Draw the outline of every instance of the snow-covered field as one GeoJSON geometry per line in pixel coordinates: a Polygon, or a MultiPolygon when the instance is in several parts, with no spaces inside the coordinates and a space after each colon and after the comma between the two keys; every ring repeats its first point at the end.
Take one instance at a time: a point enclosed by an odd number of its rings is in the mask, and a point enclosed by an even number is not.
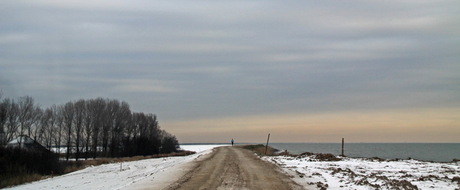
{"type": "Polygon", "coordinates": [[[137,161],[108,164],[91,167],[64,175],[13,187],[9,189],[20,190],[38,190],[61,189],[86,190],[90,189],[94,190],[99,189],[142,189],[156,187],[153,189],[160,189],[175,181],[184,169],[186,164],[205,154],[210,153],[212,148],[224,145],[182,145],[181,149],[195,151],[198,153],[192,155],[181,157],[172,157],[153,159],[149,159],[137,161]]]}
{"type": "MultiPolygon", "coordinates": [[[[295,177],[295,181],[309,189],[427,189],[460,189],[460,162],[452,163],[435,163],[412,160],[406,160],[392,161],[375,159],[353,158],[341,158],[337,161],[325,161],[316,159],[317,155],[305,155],[296,157],[286,156],[263,157],[263,159],[277,164],[284,170],[295,177]]],[[[91,167],[64,175],[10,188],[16,190],[28,189],[32,190],[69,189],[162,189],[175,181],[187,169],[188,163],[205,154],[210,153],[212,148],[225,145],[181,145],[181,149],[194,151],[198,154],[181,157],[171,157],[109,164],[91,167]]]]}
{"type": "Polygon", "coordinates": [[[295,181],[309,189],[436,189],[449,190],[460,189],[460,163],[435,163],[412,160],[406,160],[392,161],[376,159],[354,158],[342,158],[338,161],[322,161],[317,159],[316,155],[305,155],[296,157],[286,156],[264,157],[264,159],[277,164],[285,171],[296,177],[295,181]]]}

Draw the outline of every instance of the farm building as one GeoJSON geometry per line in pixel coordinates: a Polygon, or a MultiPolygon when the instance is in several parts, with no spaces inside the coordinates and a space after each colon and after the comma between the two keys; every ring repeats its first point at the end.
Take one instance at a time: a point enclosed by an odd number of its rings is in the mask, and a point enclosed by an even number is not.
{"type": "Polygon", "coordinates": [[[44,151],[49,152],[49,150],[44,147],[39,143],[34,140],[28,136],[24,135],[20,135],[20,136],[12,140],[6,144],[6,147],[9,148],[19,148],[31,151],[44,151]]]}

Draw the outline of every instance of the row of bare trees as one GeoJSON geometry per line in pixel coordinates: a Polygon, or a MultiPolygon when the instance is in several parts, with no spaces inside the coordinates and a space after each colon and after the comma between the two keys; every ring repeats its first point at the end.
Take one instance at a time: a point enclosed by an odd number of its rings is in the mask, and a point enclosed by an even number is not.
{"type": "Polygon", "coordinates": [[[56,105],[43,109],[35,103],[33,97],[25,96],[16,100],[8,98],[0,98],[0,144],[5,144],[18,136],[26,135],[40,143],[49,149],[56,148],[59,153],[65,153],[67,159],[74,156],[76,159],[103,156],[116,157],[123,156],[144,155],[173,152],[177,150],[178,144],[176,137],[168,133],[160,128],[156,115],[150,114],[132,112],[127,102],[110,99],[99,98],[86,100],[71,101],[61,105],[56,105]]]}

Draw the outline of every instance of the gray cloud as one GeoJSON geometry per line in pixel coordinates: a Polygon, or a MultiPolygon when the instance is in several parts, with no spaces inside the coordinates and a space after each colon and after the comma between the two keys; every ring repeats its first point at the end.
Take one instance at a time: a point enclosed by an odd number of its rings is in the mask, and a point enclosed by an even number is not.
{"type": "Polygon", "coordinates": [[[460,19],[458,15],[458,3],[451,1],[416,1],[394,2],[355,1],[344,3],[340,1],[301,2],[247,1],[185,1],[172,3],[168,1],[102,1],[93,3],[76,1],[21,1],[1,1],[0,12],[0,87],[6,96],[32,95],[44,106],[79,98],[104,97],[119,98],[130,102],[134,110],[153,112],[168,120],[202,117],[229,116],[286,112],[315,112],[319,111],[431,107],[458,107],[460,94],[459,80],[460,19]]]}

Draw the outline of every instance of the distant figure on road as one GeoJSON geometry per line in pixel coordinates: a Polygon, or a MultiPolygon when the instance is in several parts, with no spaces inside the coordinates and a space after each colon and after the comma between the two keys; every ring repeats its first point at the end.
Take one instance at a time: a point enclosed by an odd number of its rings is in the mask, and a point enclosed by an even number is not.
{"type": "Polygon", "coordinates": [[[234,144],[234,140],[232,138],[231,143],[233,147],[234,144]]]}

